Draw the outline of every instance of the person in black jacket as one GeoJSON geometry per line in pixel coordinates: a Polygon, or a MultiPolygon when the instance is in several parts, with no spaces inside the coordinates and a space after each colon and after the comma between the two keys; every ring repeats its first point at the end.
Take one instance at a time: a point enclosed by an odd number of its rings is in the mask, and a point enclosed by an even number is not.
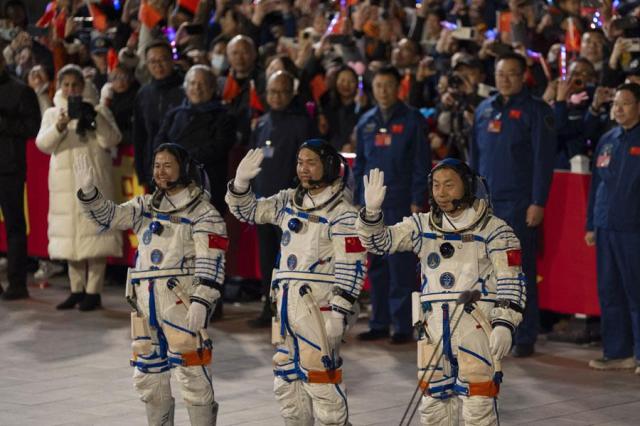
{"type": "MultiPolygon", "coordinates": [[[[35,137],[38,132],[41,118],[37,97],[31,88],[9,75],[5,67],[4,57],[0,54],[0,124],[0,143],[2,150],[0,157],[0,207],[3,212],[7,236],[8,258],[7,270],[9,286],[2,296],[3,300],[12,300],[25,298],[29,296],[26,285],[27,273],[26,267],[27,255],[27,246],[26,229],[24,213],[24,185],[26,177],[26,140],[35,137]]],[[[0,293],[4,292],[0,286],[0,293]]]]}
{"type": "Polygon", "coordinates": [[[153,80],[142,87],[138,93],[135,100],[133,132],[134,154],[135,167],[140,183],[150,185],[152,172],[151,167],[154,140],[157,132],[161,126],[161,121],[168,111],[180,105],[184,101],[183,76],[173,68],[171,47],[165,42],[159,41],[151,44],[145,49],[146,64],[153,80]]]}
{"type": "Polygon", "coordinates": [[[120,145],[131,145],[133,142],[133,116],[137,92],[140,88],[139,84],[135,78],[132,70],[119,63],[109,74],[109,83],[105,84],[101,92],[101,103],[105,103],[112,112],[122,136],[122,140],[120,145]]]}
{"type": "MultiPolygon", "coordinates": [[[[264,159],[261,165],[262,171],[252,182],[253,191],[259,197],[268,197],[275,194],[281,190],[293,187],[296,170],[297,155],[299,147],[304,141],[316,137],[318,132],[315,123],[308,115],[304,106],[294,95],[294,77],[285,71],[277,71],[268,79],[266,96],[270,111],[259,118],[251,140],[251,148],[262,148],[264,152],[264,159]]],[[[266,224],[257,226],[260,257],[260,265],[263,295],[268,296],[271,285],[271,274],[280,248],[281,230],[275,226],[266,224]]],[[[265,304],[259,317],[249,322],[254,327],[271,326],[271,310],[269,298],[265,296],[265,304]]]]}
{"type": "Polygon", "coordinates": [[[211,193],[211,202],[222,215],[226,210],[226,204],[224,198],[226,191],[229,152],[234,143],[236,127],[234,119],[220,102],[213,99],[216,88],[214,75],[210,67],[203,65],[194,65],[188,71],[185,78],[184,86],[186,98],[182,105],[173,109],[166,114],[161,128],[155,138],[155,147],[167,142],[179,144],[189,152],[190,156],[203,164],[210,181],[211,193]]]}

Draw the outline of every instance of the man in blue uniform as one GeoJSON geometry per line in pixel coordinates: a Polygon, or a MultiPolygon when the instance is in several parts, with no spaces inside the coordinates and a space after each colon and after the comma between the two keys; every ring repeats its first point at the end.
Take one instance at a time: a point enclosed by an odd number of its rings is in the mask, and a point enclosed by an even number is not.
{"type": "Polygon", "coordinates": [[[603,358],[591,360],[588,365],[597,370],[634,369],[636,374],[640,374],[640,289],[640,193],[640,85],[628,82],[617,89],[612,108],[615,121],[618,125],[602,136],[597,147],[590,194],[585,240],[588,245],[596,245],[598,294],[601,311],[601,321],[603,345],[603,358]]]}
{"type": "Polygon", "coordinates": [[[505,220],[513,229],[521,244],[523,257],[522,265],[527,281],[527,304],[523,320],[517,331],[512,355],[519,357],[529,356],[533,353],[539,325],[539,314],[537,301],[536,266],[537,226],[542,222],[546,202],[552,178],[554,161],[557,143],[552,109],[542,101],[532,96],[524,86],[526,62],[521,55],[509,54],[498,58],[495,75],[496,85],[499,93],[482,102],[476,110],[471,145],[470,159],[471,167],[487,179],[495,215],[505,220]]]}
{"type": "MultiPolygon", "coordinates": [[[[395,224],[412,213],[418,212],[424,203],[427,184],[427,172],[430,168],[430,151],[426,141],[426,132],[423,119],[419,112],[399,100],[400,74],[394,67],[383,67],[375,75],[373,81],[373,92],[377,106],[362,116],[356,128],[357,154],[354,170],[356,203],[364,206],[362,179],[372,169],[377,168],[383,171],[387,177],[388,195],[382,207],[386,225],[395,224]]],[[[411,294],[417,285],[415,256],[411,253],[398,253],[384,257],[371,254],[369,269],[371,284],[372,317],[370,321],[370,330],[359,335],[360,340],[374,340],[389,337],[389,326],[393,326],[392,343],[404,343],[412,340],[411,316],[411,294]]]]}

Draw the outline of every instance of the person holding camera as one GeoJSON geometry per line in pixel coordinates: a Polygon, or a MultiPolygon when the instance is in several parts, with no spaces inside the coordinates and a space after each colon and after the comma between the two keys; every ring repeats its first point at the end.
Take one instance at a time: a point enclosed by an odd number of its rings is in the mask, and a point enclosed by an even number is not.
{"type": "Polygon", "coordinates": [[[37,147],[43,152],[51,155],[49,173],[48,253],[51,258],[67,260],[71,292],[70,296],[58,305],[56,309],[71,309],[78,305],[81,311],[90,311],[100,307],[107,256],[121,256],[122,250],[121,234],[113,231],[102,231],[85,217],[79,204],[74,201],[77,187],[72,170],[74,155],[82,153],[87,155],[96,173],[96,185],[104,195],[113,196],[112,162],[109,150],[120,142],[121,134],[109,109],[103,105],[94,106],[81,98],[85,84],[81,68],[76,65],[69,64],[60,70],[57,77],[57,84],[60,89],[54,99],[54,106],[45,111],[36,141],[37,147]]]}

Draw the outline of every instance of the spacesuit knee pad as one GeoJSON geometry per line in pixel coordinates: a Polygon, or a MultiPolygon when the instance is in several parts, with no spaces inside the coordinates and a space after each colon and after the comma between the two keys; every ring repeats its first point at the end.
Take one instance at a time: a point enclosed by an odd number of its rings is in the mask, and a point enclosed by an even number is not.
{"type": "Polygon", "coordinates": [[[210,375],[205,366],[195,366],[191,367],[176,367],[175,372],[176,378],[180,385],[183,398],[186,404],[191,405],[211,405],[214,401],[214,393],[210,379],[210,375]]]}
{"type": "Polygon", "coordinates": [[[131,312],[131,327],[132,349],[134,357],[141,356],[150,356],[153,350],[153,345],[149,328],[148,318],[144,316],[140,316],[135,312],[131,312]]]}
{"type": "Polygon", "coordinates": [[[458,398],[449,398],[443,400],[427,396],[423,396],[419,407],[421,424],[433,426],[458,426],[459,422],[459,402],[458,398]]]}
{"type": "Polygon", "coordinates": [[[494,398],[482,396],[472,396],[468,397],[461,397],[462,403],[462,413],[465,424],[481,426],[493,426],[498,424],[494,398]]]}
{"type": "Polygon", "coordinates": [[[471,382],[484,382],[492,379],[493,375],[493,367],[487,363],[486,359],[481,359],[479,355],[475,355],[459,348],[457,356],[459,367],[459,375],[464,381],[471,382]]]}
{"type": "Polygon", "coordinates": [[[188,329],[187,325],[186,316],[187,312],[185,306],[181,304],[176,304],[166,309],[163,313],[163,323],[162,328],[165,335],[171,352],[178,354],[194,353],[197,349],[197,335],[188,329]]]}
{"type": "Polygon", "coordinates": [[[310,383],[302,385],[310,395],[313,402],[313,411],[317,424],[322,425],[327,425],[342,426],[346,424],[348,415],[346,396],[343,390],[336,384],[317,384],[310,383]]]}
{"type": "Polygon", "coordinates": [[[274,394],[277,401],[279,402],[281,415],[285,420],[285,424],[298,425],[312,425],[313,421],[311,400],[302,387],[302,382],[298,381],[289,382],[277,377],[274,380],[274,394]]]}
{"type": "Polygon", "coordinates": [[[135,389],[143,402],[155,402],[169,400],[172,398],[170,384],[170,372],[166,371],[161,373],[145,373],[135,368],[133,378],[133,384],[135,389]]]}

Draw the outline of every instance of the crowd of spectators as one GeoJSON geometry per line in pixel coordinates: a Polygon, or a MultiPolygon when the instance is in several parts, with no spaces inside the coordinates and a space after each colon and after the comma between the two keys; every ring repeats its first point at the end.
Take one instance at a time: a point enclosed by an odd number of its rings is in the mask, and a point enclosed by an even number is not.
{"type": "MultiPolygon", "coordinates": [[[[182,144],[207,170],[211,183],[213,204],[223,213],[225,184],[245,151],[256,146],[266,149],[262,175],[255,181],[256,194],[267,197],[293,183],[293,155],[306,138],[322,136],[342,152],[357,152],[355,174],[360,177],[372,167],[385,168],[393,188],[385,208],[390,218],[426,209],[426,178],[428,162],[452,156],[469,162],[487,176],[501,216],[512,216],[520,240],[535,240],[530,229],[541,223],[552,167],[587,172],[599,138],[616,124],[611,109],[616,87],[624,83],[640,83],[640,2],[620,0],[364,0],[321,1],[317,0],[61,0],[49,3],[38,19],[29,20],[22,0],[6,0],[3,5],[0,35],[5,72],[33,88],[46,122],[60,134],[63,125],[46,112],[54,103],[63,69],[74,63],[82,73],[85,102],[107,110],[119,129],[121,144],[133,144],[137,180],[148,188],[151,184],[150,156],[156,146],[167,141],[182,144]],[[522,152],[494,151],[490,144],[492,134],[517,135],[522,152]],[[496,92],[518,108],[501,117],[502,104],[494,104],[496,92]],[[386,153],[380,148],[393,145],[407,147],[386,153]],[[506,119],[519,121],[514,128],[506,119]]],[[[394,294],[393,284],[388,298],[397,300],[373,315],[371,339],[387,333],[391,324],[401,336],[409,333],[407,294],[394,294]]],[[[279,236],[273,229],[259,229],[262,274],[267,276],[276,259],[279,236]]],[[[407,261],[383,260],[390,263],[377,279],[407,281],[407,261]]],[[[527,243],[525,263],[532,260],[536,242],[527,243]]],[[[535,334],[526,340],[525,356],[535,341],[535,334]]],[[[535,282],[535,266],[524,272],[535,282]]]]}

